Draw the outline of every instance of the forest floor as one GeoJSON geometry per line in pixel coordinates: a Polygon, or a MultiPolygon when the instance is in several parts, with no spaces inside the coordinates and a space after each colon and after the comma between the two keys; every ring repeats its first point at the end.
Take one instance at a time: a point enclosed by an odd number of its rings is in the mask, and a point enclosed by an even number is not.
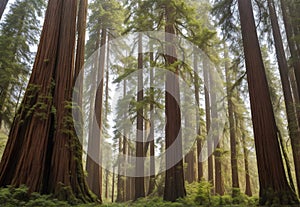
{"type": "MultiPolygon", "coordinates": [[[[102,205],[93,203],[89,204],[76,204],[76,201],[60,201],[53,199],[51,195],[42,195],[35,193],[29,195],[27,187],[23,186],[16,189],[11,187],[5,188],[0,188],[0,206],[6,207],[23,206],[66,206],[89,207],[222,207],[220,206],[229,207],[247,207],[258,206],[258,196],[249,197],[241,193],[236,198],[232,198],[230,195],[220,196],[212,196],[209,194],[210,190],[209,184],[206,182],[201,182],[200,184],[196,183],[186,185],[187,195],[184,199],[180,199],[176,202],[169,202],[163,201],[162,196],[152,196],[145,198],[140,199],[136,202],[131,201],[119,203],[112,203],[108,200],[104,200],[102,205]]],[[[7,132],[0,129],[0,157],[1,159],[7,140],[7,132]]],[[[277,207],[282,207],[279,205],[271,205],[277,207]]]]}
{"type": "Polygon", "coordinates": [[[140,199],[134,202],[130,201],[121,203],[110,203],[104,200],[102,205],[94,203],[86,204],[79,204],[77,200],[69,201],[60,201],[54,198],[50,195],[41,195],[37,193],[28,194],[28,187],[22,186],[19,188],[15,188],[8,186],[8,188],[0,188],[0,206],[8,207],[21,206],[66,206],[89,207],[202,207],[200,206],[206,207],[229,206],[233,207],[244,206],[257,206],[258,197],[248,197],[242,194],[238,198],[232,199],[230,195],[222,196],[211,196],[206,193],[211,191],[206,189],[203,192],[203,185],[194,183],[196,184],[187,185],[187,195],[184,199],[180,199],[176,202],[172,202],[174,203],[163,201],[162,196],[152,196],[145,198],[140,199]]]}

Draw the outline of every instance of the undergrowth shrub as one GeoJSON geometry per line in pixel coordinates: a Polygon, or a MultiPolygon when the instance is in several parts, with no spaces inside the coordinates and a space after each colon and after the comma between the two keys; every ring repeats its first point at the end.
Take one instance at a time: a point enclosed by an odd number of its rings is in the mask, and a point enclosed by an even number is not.
{"type": "Polygon", "coordinates": [[[210,206],[208,207],[215,206],[254,206],[258,205],[258,198],[256,197],[249,197],[241,192],[240,189],[232,189],[232,193],[233,197],[230,195],[225,195],[221,196],[217,195],[212,195],[213,186],[208,182],[206,181],[200,181],[202,182],[195,184],[199,186],[198,187],[197,195],[195,196],[194,194],[194,202],[199,206],[210,206]]]}
{"type": "Polygon", "coordinates": [[[6,188],[0,188],[0,206],[7,207],[31,206],[35,207],[62,206],[69,206],[74,205],[78,207],[148,207],[211,207],[228,206],[232,207],[247,206],[258,206],[258,197],[248,197],[235,188],[235,196],[233,199],[231,195],[217,196],[212,195],[212,186],[209,182],[203,181],[199,183],[186,184],[187,196],[179,199],[175,202],[167,202],[163,200],[162,196],[152,196],[145,198],[141,198],[134,202],[130,201],[122,203],[116,203],[104,204],[100,205],[95,203],[85,204],[78,204],[68,201],[61,201],[55,198],[51,195],[42,195],[38,193],[29,193],[27,187],[23,186],[16,188],[9,186],[6,188]]]}
{"type": "Polygon", "coordinates": [[[28,188],[25,186],[20,186],[19,188],[15,188],[11,186],[6,187],[8,188],[0,188],[0,206],[6,207],[25,206],[37,206],[41,207],[46,206],[44,207],[53,206],[69,206],[67,202],[58,200],[53,198],[51,195],[41,195],[37,193],[31,193],[31,195],[28,191],[28,188]]]}

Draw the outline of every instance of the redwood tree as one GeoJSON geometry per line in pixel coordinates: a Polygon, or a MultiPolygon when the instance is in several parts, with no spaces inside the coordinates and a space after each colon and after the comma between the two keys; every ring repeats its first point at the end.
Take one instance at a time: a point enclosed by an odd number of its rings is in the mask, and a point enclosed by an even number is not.
{"type": "MultiPolygon", "coordinates": [[[[230,73],[229,69],[228,56],[228,52],[226,47],[225,50],[225,54],[224,52],[225,62],[225,67],[227,90],[228,111],[229,123],[230,141],[231,161],[231,168],[232,188],[240,188],[239,187],[238,166],[237,153],[237,143],[235,130],[234,117],[234,107],[232,99],[232,90],[230,73]]],[[[232,196],[235,197],[235,192],[237,192],[233,189],[232,194],[233,192],[232,196]]]]}
{"type": "MultiPolygon", "coordinates": [[[[203,168],[203,163],[201,159],[202,157],[201,153],[202,147],[201,132],[200,115],[200,84],[198,72],[199,71],[198,66],[198,57],[196,53],[195,53],[193,58],[194,70],[195,71],[194,78],[195,95],[196,105],[197,103],[197,108],[199,111],[199,113],[196,114],[196,125],[197,139],[196,143],[197,147],[197,152],[198,162],[197,166],[198,178],[198,182],[200,182],[203,178],[203,173],[204,175],[203,168]]],[[[196,50],[196,48],[193,49],[196,50]]]]}
{"type": "MultiPolygon", "coordinates": [[[[144,175],[144,163],[143,161],[144,151],[143,124],[144,126],[143,113],[143,109],[142,107],[137,110],[137,130],[136,137],[137,135],[136,144],[136,159],[135,168],[136,172],[135,183],[135,200],[139,199],[137,198],[145,197],[145,194],[144,177],[140,175],[144,175]]],[[[139,102],[143,101],[144,96],[143,87],[143,53],[142,35],[141,32],[138,36],[138,70],[139,68],[138,77],[137,98],[137,102],[139,102]]]]}
{"type": "MultiPolygon", "coordinates": [[[[211,127],[211,109],[210,94],[209,79],[209,75],[208,73],[210,69],[209,66],[207,58],[206,56],[203,61],[203,65],[204,69],[203,70],[204,81],[205,87],[204,85],[205,99],[205,106],[206,126],[206,130],[207,136],[209,132],[211,127]]],[[[211,182],[212,185],[214,185],[213,170],[213,157],[212,144],[213,144],[211,139],[207,139],[207,143],[208,151],[207,149],[208,157],[208,181],[211,182]]]]}
{"type": "Polygon", "coordinates": [[[275,47],[276,53],[279,69],[285,102],[286,112],[288,124],[289,133],[291,141],[294,161],[298,191],[300,188],[300,134],[299,127],[297,119],[296,112],[294,105],[294,101],[290,82],[289,77],[289,69],[287,60],[285,54],[283,42],[276,12],[275,7],[273,0],[268,0],[268,5],[270,16],[272,28],[275,47]]]}
{"type": "Polygon", "coordinates": [[[71,200],[73,196],[84,202],[89,202],[93,200],[84,181],[84,176],[81,158],[82,154],[81,146],[75,133],[71,111],[71,99],[74,76],[74,52],[75,48],[77,1],[71,0],[50,0],[48,6],[41,38],[31,77],[22,104],[16,115],[10,132],[8,141],[0,166],[0,186],[12,185],[17,187],[25,183],[29,188],[30,192],[51,193],[61,199],[71,200]]]}
{"type": "MultiPolygon", "coordinates": [[[[149,186],[148,195],[152,194],[155,188],[155,141],[154,137],[155,133],[154,126],[155,128],[154,117],[154,112],[155,108],[153,103],[150,103],[150,115],[151,125],[150,132],[149,136],[150,136],[149,140],[151,140],[150,143],[150,177],[149,186]]],[[[154,101],[154,74],[153,66],[154,58],[153,47],[154,46],[150,45],[151,49],[150,50],[150,67],[151,65],[150,72],[150,100],[154,101]]]]}
{"type": "Polygon", "coordinates": [[[249,91],[253,125],[258,167],[260,190],[260,205],[276,203],[283,204],[294,204],[298,202],[295,192],[293,192],[287,180],[282,159],[280,148],[277,135],[277,130],[267,81],[259,43],[253,13],[251,0],[238,0],[241,26],[245,58],[249,91]]]}
{"type": "Polygon", "coordinates": [[[218,121],[219,117],[218,112],[216,89],[216,84],[215,79],[212,72],[213,68],[211,68],[210,72],[209,70],[210,76],[210,84],[211,104],[211,115],[212,127],[211,129],[213,134],[212,135],[213,142],[212,143],[215,147],[214,155],[215,171],[215,194],[222,195],[220,196],[224,195],[224,191],[222,177],[222,165],[221,160],[222,156],[221,149],[219,141],[219,137],[220,135],[218,131],[218,121]]]}
{"type": "MultiPolygon", "coordinates": [[[[178,66],[175,66],[174,71],[174,76],[168,73],[166,76],[166,81],[165,85],[166,89],[165,98],[165,112],[166,116],[165,141],[166,142],[165,146],[166,150],[171,146],[176,139],[179,139],[179,144],[174,148],[177,148],[166,153],[166,165],[170,162],[174,161],[174,157],[182,157],[182,137],[180,129],[181,127],[181,114],[179,102],[180,98],[179,81],[179,70],[178,66]],[[172,91],[173,95],[168,92],[172,91]]],[[[182,158],[179,162],[169,169],[167,169],[165,179],[164,200],[171,201],[176,201],[178,198],[186,196],[186,192],[184,183],[183,162],[182,158]]],[[[176,49],[174,43],[174,38],[175,37],[171,36],[176,34],[175,29],[175,21],[174,17],[175,13],[175,9],[172,4],[168,2],[164,5],[165,7],[165,13],[166,23],[165,30],[166,34],[165,41],[167,42],[165,50],[166,50],[166,66],[169,67],[176,63],[177,59],[176,49]]]]}
{"type": "MultiPolygon", "coordinates": [[[[98,197],[101,201],[102,187],[102,168],[100,164],[102,160],[102,152],[100,147],[102,138],[102,126],[103,104],[104,78],[104,70],[106,53],[106,49],[105,45],[107,40],[107,32],[106,28],[102,28],[101,32],[100,49],[100,57],[98,62],[97,60],[97,67],[93,69],[97,70],[97,84],[99,88],[96,89],[96,94],[95,101],[92,100],[92,103],[94,103],[95,116],[91,119],[92,123],[92,131],[90,131],[88,143],[87,169],[88,174],[87,179],[88,184],[91,189],[98,197]]],[[[99,54],[99,51],[96,53],[99,54]]]]}

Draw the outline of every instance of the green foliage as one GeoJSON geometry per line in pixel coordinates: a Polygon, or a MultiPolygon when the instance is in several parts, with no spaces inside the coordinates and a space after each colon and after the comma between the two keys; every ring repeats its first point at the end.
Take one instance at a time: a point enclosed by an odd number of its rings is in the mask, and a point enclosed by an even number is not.
{"type": "MultiPolygon", "coordinates": [[[[252,198],[247,197],[246,195],[240,192],[240,189],[233,189],[232,193],[235,195],[232,199],[232,196],[228,195],[220,196],[215,196],[211,194],[213,187],[209,182],[203,181],[201,182],[196,184],[195,183],[193,188],[197,187],[197,195],[193,195],[190,197],[195,197],[194,201],[197,205],[206,206],[234,206],[232,205],[241,206],[254,206],[258,204],[258,200],[256,197],[252,198]]],[[[190,191],[192,190],[188,188],[186,188],[190,191]]],[[[191,191],[195,192],[195,189],[191,191]]]]}
{"type": "Polygon", "coordinates": [[[68,206],[68,203],[63,201],[59,201],[59,200],[53,198],[52,195],[41,195],[37,193],[31,193],[31,195],[28,191],[28,189],[26,186],[22,186],[18,188],[14,188],[13,186],[8,186],[8,188],[0,188],[0,206],[8,207],[21,206],[51,206],[68,206]]]}
{"type": "Polygon", "coordinates": [[[235,204],[246,204],[247,202],[247,196],[245,194],[241,193],[240,189],[238,188],[233,188],[232,191],[233,198],[232,199],[232,203],[235,204]]]}
{"type": "Polygon", "coordinates": [[[39,19],[42,15],[45,3],[45,0],[17,0],[10,6],[10,12],[6,15],[4,20],[0,26],[0,125],[2,121],[9,126],[22,96],[27,82],[33,60],[34,52],[31,48],[37,44],[41,28],[39,19]]]}
{"type": "Polygon", "coordinates": [[[69,197],[70,189],[67,187],[62,186],[60,193],[60,197],[56,197],[55,199],[53,195],[41,195],[38,193],[29,193],[27,186],[22,186],[18,188],[14,188],[13,186],[9,186],[6,188],[0,188],[0,206],[10,207],[17,206],[67,206],[90,207],[94,206],[113,207],[180,207],[219,206],[256,206],[258,203],[258,198],[256,197],[249,198],[241,193],[235,198],[240,201],[238,205],[229,195],[221,196],[212,196],[211,193],[212,185],[208,182],[203,181],[199,183],[186,184],[187,193],[187,197],[183,199],[179,199],[175,202],[168,202],[164,201],[161,197],[154,197],[142,198],[134,202],[132,201],[127,202],[123,203],[116,203],[104,204],[100,205],[96,203],[83,204],[79,204],[80,202],[74,198],[69,197]],[[68,198],[68,201],[61,201],[68,198]]]}
{"type": "Polygon", "coordinates": [[[122,27],[124,12],[123,8],[120,2],[115,0],[92,0],[89,4],[89,9],[90,13],[89,20],[87,26],[89,33],[89,39],[86,45],[86,57],[89,58],[99,47],[100,38],[100,34],[102,29],[107,29],[110,34],[115,35],[119,34],[122,29],[122,27]]]}
{"type": "Polygon", "coordinates": [[[197,195],[195,199],[195,202],[200,205],[210,205],[212,204],[211,191],[213,187],[210,182],[208,182],[203,181],[198,184],[198,190],[197,195]]]}

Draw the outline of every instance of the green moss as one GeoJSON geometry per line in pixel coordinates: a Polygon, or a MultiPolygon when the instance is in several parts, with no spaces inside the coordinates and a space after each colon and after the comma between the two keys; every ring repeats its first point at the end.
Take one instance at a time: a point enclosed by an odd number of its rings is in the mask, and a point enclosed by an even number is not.
{"type": "Polygon", "coordinates": [[[65,185],[61,183],[59,184],[58,184],[56,189],[55,190],[56,194],[55,192],[54,197],[61,201],[68,201],[69,204],[74,205],[81,203],[80,200],[77,199],[74,194],[73,191],[70,186],[65,186],[65,185]]]}

